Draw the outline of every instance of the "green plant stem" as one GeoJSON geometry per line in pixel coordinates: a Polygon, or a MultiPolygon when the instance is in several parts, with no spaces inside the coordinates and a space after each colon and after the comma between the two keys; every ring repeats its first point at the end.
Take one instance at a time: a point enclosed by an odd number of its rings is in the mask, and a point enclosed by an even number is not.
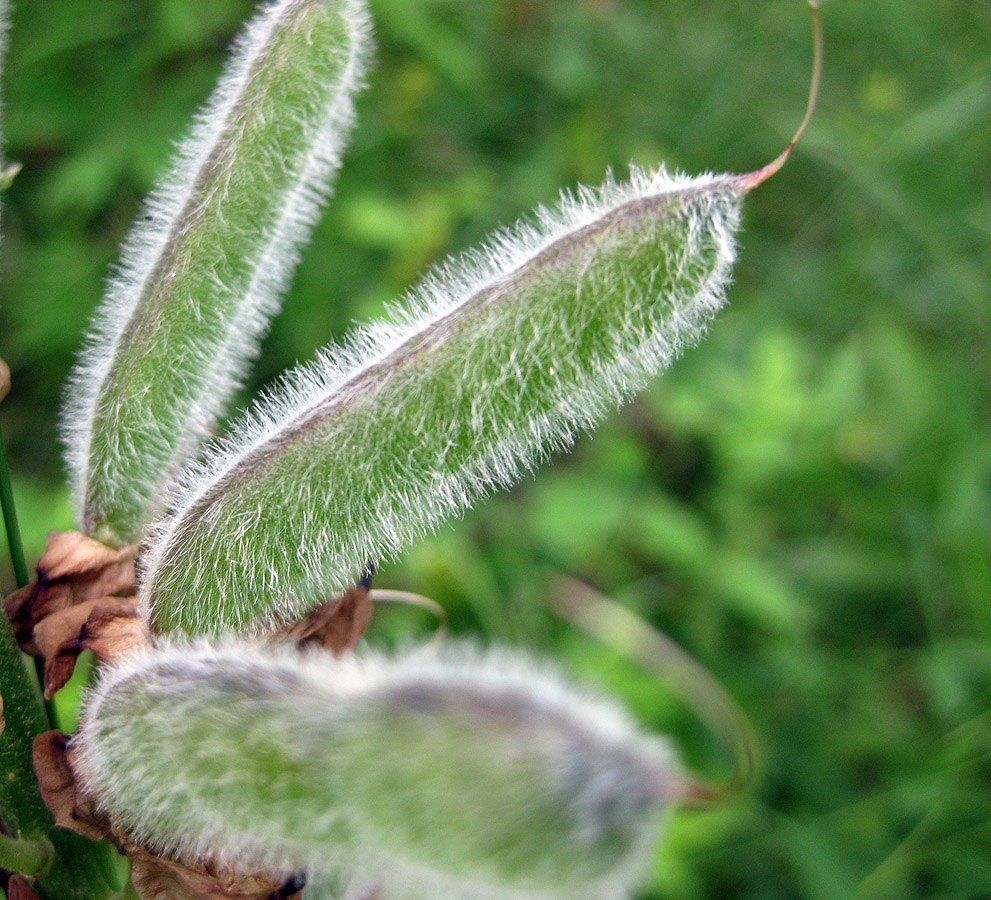
{"type": "Polygon", "coordinates": [[[26,586],[29,580],[16,512],[4,444],[0,432],[0,498],[9,551],[16,583],[19,588],[26,586]]]}
{"type": "MultiPolygon", "coordinates": [[[[0,614],[0,695],[3,699],[4,728],[0,736],[0,816],[8,833],[23,840],[50,842],[55,851],[51,864],[38,879],[38,886],[43,897],[49,900],[100,900],[111,893],[102,856],[103,847],[68,830],[55,827],[52,816],[42,800],[32,760],[33,737],[48,728],[39,694],[29,678],[6,617],[0,614]]],[[[0,865],[7,865],[0,856],[0,865]]]]}
{"type": "MultiPolygon", "coordinates": [[[[0,694],[3,700],[4,729],[0,737],[0,814],[9,833],[17,835],[44,834],[47,811],[38,793],[31,755],[32,740],[35,736],[49,727],[39,691],[30,682],[11,628],[6,616],[0,616],[0,694]]],[[[4,445],[0,434],[0,498],[10,554],[18,587],[24,587],[28,581],[4,445]]]]}
{"type": "MultiPolygon", "coordinates": [[[[0,505],[2,509],[10,557],[17,587],[23,589],[30,581],[28,574],[7,461],[3,439],[0,431],[0,505]]],[[[33,660],[35,674],[39,691],[43,694],[45,673],[44,660],[36,656],[33,660]]],[[[43,700],[44,711],[50,727],[59,727],[55,706],[51,701],[43,700]]]]}
{"type": "Polygon", "coordinates": [[[41,873],[51,864],[54,854],[54,847],[46,840],[27,840],[14,838],[0,833],[0,866],[10,871],[33,877],[41,873]]]}
{"type": "MultiPolygon", "coordinates": [[[[37,882],[42,896],[51,900],[101,900],[111,892],[103,867],[101,846],[65,829],[56,828],[51,814],[41,797],[32,758],[32,744],[35,736],[51,727],[37,685],[31,682],[7,617],[0,613],[0,696],[3,702],[3,729],[0,733],[0,816],[7,834],[4,848],[0,848],[0,866],[9,867],[5,850],[12,852],[11,840],[24,846],[42,844],[55,848],[49,864],[37,882]]],[[[18,586],[29,583],[14,505],[6,456],[0,437],[0,498],[11,557],[18,586]]]]}

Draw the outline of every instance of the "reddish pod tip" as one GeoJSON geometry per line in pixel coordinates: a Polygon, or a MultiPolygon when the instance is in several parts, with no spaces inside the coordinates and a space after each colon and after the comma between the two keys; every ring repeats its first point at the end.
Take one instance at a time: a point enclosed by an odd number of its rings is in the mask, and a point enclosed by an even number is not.
{"type": "Polygon", "coordinates": [[[780,170],[788,159],[793,149],[804,133],[813,115],[819,90],[822,70],[823,48],[821,16],[819,12],[820,0],[809,0],[812,21],[813,37],[813,62],[808,101],[804,117],[798,129],[782,153],[770,163],[757,170],[740,176],[737,183],[743,192],[749,192],[764,182],[780,170]]]}

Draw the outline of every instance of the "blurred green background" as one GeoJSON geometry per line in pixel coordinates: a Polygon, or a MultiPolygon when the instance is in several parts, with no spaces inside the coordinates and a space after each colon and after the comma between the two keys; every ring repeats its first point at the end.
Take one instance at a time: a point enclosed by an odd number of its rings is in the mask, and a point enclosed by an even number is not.
{"type": "MultiPolygon", "coordinates": [[[[846,900],[986,900],[991,894],[991,24],[988,0],[832,0],[824,5],[828,62],[818,115],[789,165],[749,199],[731,304],[704,341],[598,431],[511,493],[495,497],[382,571],[379,584],[423,592],[446,605],[455,632],[510,642],[558,657],[569,670],[620,695],[648,727],[672,735],[691,766],[718,777],[724,754],[687,708],[640,669],[553,617],[545,601],[561,572],[584,579],[654,622],[710,669],[749,715],[762,742],[764,774],[754,791],[713,811],[674,814],[641,897],[651,900],[846,900]]],[[[253,376],[251,391],[398,295],[433,259],[465,247],[579,181],[595,183],[632,162],[698,171],[754,169],[778,153],[802,114],[810,63],[809,21],[801,0],[372,0],[379,49],[335,200],[317,232],[253,376]]],[[[55,426],[61,386],[118,244],[188,118],[210,89],[229,41],[253,6],[248,0],[20,0],[15,5],[4,83],[7,155],[25,166],[4,198],[0,346],[15,386],[1,413],[30,559],[38,558],[48,529],[70,527],[55,426]]],[[[371,634],[379,642],[431,628],[413,614],[386,610],[371,634]]],[[[0,553],[0,593],[14,584],[0,553]]]]}

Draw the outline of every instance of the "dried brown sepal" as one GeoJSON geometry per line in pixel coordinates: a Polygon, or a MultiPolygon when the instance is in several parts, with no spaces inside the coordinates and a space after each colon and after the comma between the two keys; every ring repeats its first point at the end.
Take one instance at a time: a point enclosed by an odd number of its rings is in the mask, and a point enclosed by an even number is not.
{"type": "Polygon", "coordinates": [[[10,390],[11,383],[10,372],[8,367],[2,358],[0,358],[0,403],[7,396],[10,390]]]}
{"type": "Polygon", "coordinates": [[[264,872],[243,876],[221,867],[195,865],[191,866],[154,856],[141,849],[134,857],[132,868],[132,881],[141,900],[301,900],[302,889],[289,894],[281,890],[286,880],[283,874],[264,872]]]}
{"type": "Polygon", "coordinates": [[[118,843],[107,819],[98,813],[94,800],[78,790],[75,777],[70,764],[68,746],[69,736],[62,731],[54,730],[37,735],[33,744],[33,760],[43,800],[53,815],[57,825],[70,829],[93,840],[108,838],[118,843]]]}
{"type": "Polygon", "coordinates": [[[87,601],[112,595],[130,595],[136,592],[135,558],[139,547],[133,545],[116,550],[75,531],[50,533],[48,545],[37,566],[38,579],[4,599],[5,610],[23,650],[34,655],[42,655],[33,639],[33,628],[46,616],[87,601]]]}
{"type": "Polygon", "coordinates": [[[368,588],[364,586],[354,586],[345,590],[339,598],[324,603],[312,610],[304,619],[288,624],[272,637],[277,640],[297,643],[299,647],[317,647],[330,651],[337,657],[353,651],[367,629],[371,618],[373,607],[368,588]]]}
{"type": "Polygon", "coordinates": [[[138,601],[136,596],[124,597],[103,597],[87,601],[48,615],[36,624],[33,631],[34,643],[45,660],[44,695],[49,700],[71,677],[79,654],[84,650],[92,650],[101,665],[110,664],[126,654],[142,647],[148,642],[148,636],[137,613],[138,601]]]}
{"type": "Polygon", "coordinates": [[[22,876],[14,873],[9,879],[6,886],[6,892],[7,900],[40,900],[39,896],[22,876]]]}
{"type": "Polygon", "coordinates": [[[36,736],[33,749],[34,763],[44,801],[53,814],[57,825],[71,829],[89,839],[109,839],[123,855],[133,858],[132,879],[141,900],[301,900],[302,888],[287,893],[283,888],[288,881],[285,873],[268,871],[245,873],[207,861],[176,861],[157,856],[132,841],[128,834],[115,828],[110,820],[98,811],[94,798],[79,789],[73,770],[73,754],[68,735],[59,731],[50,731],[36,736]]]}

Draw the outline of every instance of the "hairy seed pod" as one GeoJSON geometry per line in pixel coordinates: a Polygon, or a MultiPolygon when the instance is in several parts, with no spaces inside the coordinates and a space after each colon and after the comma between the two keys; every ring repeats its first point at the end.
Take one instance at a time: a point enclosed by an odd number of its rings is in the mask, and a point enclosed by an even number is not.
{"type": "Polygon", "coordinates": [[[456,648],[440,658],[417,654],[396,659],[289,655],[265,645],[158,649],[106,674],[86,705],[82,727],[73,744],[84,783],[119,824],[156,850],[195,855],[205,853],[249,865],[309,869],[384,884],[383,897],[545,898],[605,898],[620,895],[640,873],[662,812],[673,797],[675,776],[671,753],[659,741],[642,736],[613,704],[590,698],[518,656],[456,648]]]}
{"type": "Polygon", "coordinates": [[[276,0],[263,8],[237,42],[222,80],[132,231],[68,388],[63,430],[83,531],[109,543],[122,546],[139,538],[148,522],[160,511],[166,484],[214,423],[254,353],[327,192],[353,117],[352,96],[362,74],[369,30],[363,0],[276,0]]]}
{"type": "Polygon", "coordinates": [[[492,489],[512,483],[553,449],[565,447],[695,340],[722,305],[732,263],[742,189],[734,176],[678,177],[634,170],[631,180],[565,196],[556,212],[540,211],[539,220],[499,235],[484,249],[434,270],[389,319],[357,334],[347,347],[326,350],[314,364],[295,370],[235,428],[231,439],[213,450],[205,465],[187,473],[170,517],[154,533],[145,567],[143,604],[153,630],[206,635],[250,628],[260,619],[296,615],[354,580],[369,562],[397,553],[430,528],[492,489]]]}

